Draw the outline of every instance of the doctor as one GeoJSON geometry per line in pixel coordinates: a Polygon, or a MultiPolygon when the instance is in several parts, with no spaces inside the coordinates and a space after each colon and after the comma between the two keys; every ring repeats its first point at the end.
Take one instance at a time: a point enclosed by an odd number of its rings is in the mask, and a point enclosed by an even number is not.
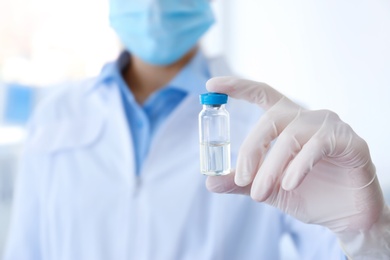
{"type": "Polygon", "coordinates": [[[110,0],[110,22],[126,48],[117,61],[106,65],[98,77],[59,87],[58,91],[41,103],[32,120],[17,182],[12,221],[4,260],[19,259],[222,259],[279,259],[279,239],[285,234],[292,235],[301,259],[345,259],[345,255],[355,258],[387,259],[389,255],[389,217],[366,145],[355,133],[332,112],[304,110],[265,84],[227,77],[213,79],[207,83],[208,90],[228,93],[232,98],[228,108],[231,113],[233,162],[237,160],[237,171],[224,178],[207,179],[207,190],[199,173],[197,116],[200,109],[198,97],[210,77],[230,74],[222,61],[206,59],[195,44],[214,21],[208,0],[156,0],[142,1],[110,0]],[[254,200],[247,196],[216,194],[220,192],[250,194],[254,200]],[[265,158],[270,142],[277,137],[275,145],[265,158]],[[261,109],[239,99],[259,104],[261,109]]]}

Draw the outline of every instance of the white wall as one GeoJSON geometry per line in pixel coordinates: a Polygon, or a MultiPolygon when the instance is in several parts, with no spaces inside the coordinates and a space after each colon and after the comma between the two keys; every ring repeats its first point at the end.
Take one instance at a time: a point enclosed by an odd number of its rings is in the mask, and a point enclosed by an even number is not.
{"type": "Polygon", "coordinates": [[[103,64],[116,58],[120,49],[120,45],[114,32],[109,26],[108,13],[108,0],[102,0],[4,0],[0,0],[0,80],[7,82],[16,82],[34,86],[44,86],[71,79],[79,79],[88,76],[94,76],[99,73],[103,64]]]}
{"type": "Polygon", "coordinates": [[[268,83],[287,95],[313,109],[328,108],[338,113],[342,119],[350,124],[356,132],[368,142],[383,187],[390,192],[390,163],[388,150],[390,145],[390,1],[385,0],[308,1],[295,1],[281,0],[277,1],[255,0],[227,0],[219,2],[226,15],[221,19],[224,39],[220,46],[221,52],[225,52],[230,63],[234,70],[245,77],[268,83]]]}

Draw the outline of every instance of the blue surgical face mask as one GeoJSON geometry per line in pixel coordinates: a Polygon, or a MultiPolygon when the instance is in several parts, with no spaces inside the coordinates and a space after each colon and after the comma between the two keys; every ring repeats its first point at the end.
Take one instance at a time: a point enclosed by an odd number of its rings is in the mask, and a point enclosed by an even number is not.
{"type": "Polygon", "coordinates": [[[110,23],[127,49],[134,55],[151,64],[158,65],[168,65],[178,60],[194,47],[199,39],[213,23],[214,19],[209,0],[109,0],[110,6],[110,23]]]}

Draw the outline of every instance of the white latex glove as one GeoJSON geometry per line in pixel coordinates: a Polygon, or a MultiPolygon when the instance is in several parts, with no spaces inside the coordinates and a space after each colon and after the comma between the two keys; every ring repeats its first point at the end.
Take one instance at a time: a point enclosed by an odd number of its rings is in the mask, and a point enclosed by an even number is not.
{"type": "Polygon", "coordinates": [[[306,223],[318,224],[326,227],[336,233],[347,256],[353,259],[390,259],[390,216],[389,209],[385,204],[366,142],[361,138],[333,112],[326,110],[310,111],[299,106],[266,84],[229,77],[212,78],[207,83],[207,91],[227,94],[233,98],[242,99],[257,104],[266,111],[240,148],[235,173],[226,176],[208,177],[206,184],[211,192],[246,194],[251,196],[256,201],[272,205],[306,223]],[[270,147],[273,140],[276,142],[270,147]]]}

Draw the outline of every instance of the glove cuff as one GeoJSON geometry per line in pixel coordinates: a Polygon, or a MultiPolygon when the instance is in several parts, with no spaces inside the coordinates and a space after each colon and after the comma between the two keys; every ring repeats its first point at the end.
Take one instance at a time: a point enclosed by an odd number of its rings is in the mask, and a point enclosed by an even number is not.
{"type": "Polygon", "coordinates": [[[374,223],[369,230],[361,231],[350,232],[346,232],[341,234],[337,234],[340,240],[341,246],[348,259],[390,259],[390,208],[386,205],[384,205],[384,208],[377,222],[374,223]]]}

